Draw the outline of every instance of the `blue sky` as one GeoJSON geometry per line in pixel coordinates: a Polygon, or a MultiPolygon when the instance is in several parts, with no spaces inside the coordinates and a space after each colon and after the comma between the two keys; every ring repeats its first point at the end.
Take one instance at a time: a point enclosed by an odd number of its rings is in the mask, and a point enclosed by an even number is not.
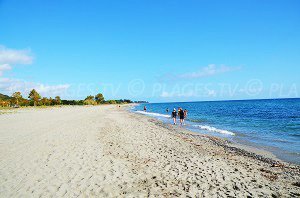
{"type": "Polygon", "coordinates": [[[18,89],[26,95],[30,89],[35,88],[45,96],[59,95],[67,99],[83,99],[88,95],[93,95],[102,91],[107,99],[128,98],[135,100],[148,100],[153,102],[168,101],[222,100],[235,99],[300,97],[300,2],[296,0],[276,1],[263,0],[225,1],[203,0],[193,1],[167,0],[163,1],[151,0],[72,1],[68,0],[38,1],[0,0],[0,93],[10,94],[18,89]]]}

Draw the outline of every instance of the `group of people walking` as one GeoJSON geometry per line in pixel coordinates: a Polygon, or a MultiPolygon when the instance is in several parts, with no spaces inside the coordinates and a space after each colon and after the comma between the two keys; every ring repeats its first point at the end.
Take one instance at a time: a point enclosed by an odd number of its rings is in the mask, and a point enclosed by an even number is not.
{"type": "Polygon", "coordinates": [[[178,108],[178,110],[177,112],[175,108],[174,108],[171,115],[173,120],[173,124],[176,125],[177,116],[179,116],[181,126],[182,125],[186,124],[184,122],[184,121],[187,116],[188,111],[185,109],[184,111],[182,108],[178,108]]]}
{"type": "MultiPolygon", "coordinates": [[[[177,123],[177,116],[179,117],[180,121],[180,125],[184,125],[185,124],[184,121],[186,119],[188,111],[186,109],[184,110],[180,107],[179,107],[177,112],[176,109],[177,108],[174,108],[171,114],[171,116],[173,120],[173,124],[176,125],[177,123]]],[[[144,105],[144,109],[145,113],[147,111],[147,107],[145,106],[144,105]]],[[[169,108],[168,109],[167,107],[166,112],[169,113],[169,108]]]]}

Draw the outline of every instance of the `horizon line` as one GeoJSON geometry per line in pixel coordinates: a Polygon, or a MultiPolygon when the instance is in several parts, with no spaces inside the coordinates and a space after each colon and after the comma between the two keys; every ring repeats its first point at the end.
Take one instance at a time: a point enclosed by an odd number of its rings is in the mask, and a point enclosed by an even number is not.
{"type": "Polygon", "coordinates": [[[300,97],[297,97],[293,98],[265,98],[249,99],[236,99],[220,100],[208,100],[192,101],[183,101],[167,102],[149,102],[149,101],[147,102],[153,104],[170,103],[184,103],[201,102],[224,102],[229,101],[227,102],[232,101],[241,101],[258,100],[276,100],[293,99],[300,99],[300,97]]]}

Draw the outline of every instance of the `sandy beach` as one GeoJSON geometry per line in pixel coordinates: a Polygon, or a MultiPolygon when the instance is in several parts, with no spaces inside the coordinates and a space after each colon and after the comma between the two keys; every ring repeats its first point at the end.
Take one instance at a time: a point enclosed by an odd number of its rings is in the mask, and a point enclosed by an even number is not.
{"type": "Polygon", "coordinates": [[[119,108],[115,105],[105,105],[101,106],[77,106],[48,108],[42,109],[28,108],[20,109],[0,115],[0,197],[300,197],[300,171],[298,166],[282,162],[277,163],[272,159],[261,157],[241,150],[219,139],[193,133],[175,126],[164,124],[152,118],[128,112],[125,107],[119,108]]]}

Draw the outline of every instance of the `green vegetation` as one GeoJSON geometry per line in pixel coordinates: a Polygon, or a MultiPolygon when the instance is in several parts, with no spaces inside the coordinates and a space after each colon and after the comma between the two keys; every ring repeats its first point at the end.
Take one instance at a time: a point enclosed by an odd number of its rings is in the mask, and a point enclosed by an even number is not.
{"type": "Polygon", "coordinates": [[[8,96],[0,93],[0,101],[12,99],[8,96]]]}
{"type": "Polygon", "coordinates": [[[99,104],[103,104],[105,101],[104,96],[100,93],[96,95],[95,98],[96,102],[99,104]]]}
{"type": "Polygon", "coordinates": [[[98,103],[94,100],[94,96],[87,96],[85,100],[83,101],[84,105],[95,105],[98,103]]]}
{"type": "Polygon", "coordinates": [[[22,98],[22,96],[20,92],[15,92],[14,94],[13,92],[12,99],[13,97],[13,102],[17,105],[19,105],[19,102],[22,98]]]}
{"type": "Polygon", "coordinates": [[[10,103],[11,97],[8,96],[3,94],[0,94],[0,107],[10,107],[11,101],[10,103]]]}
{"type": "Polygon", "coordinates": [[[112,104],[116,104],[118,103],[114,100],[108,100],[107,103],[112,104]]]}
{"type": "MultiPolygon", "coordinates": [[[[0,105],[1,109],[6,108],[14,107],[27,106],[38,106],[42,107],[46,106],[63,105],[89,105],[110,104],[123,104],[132,103],[134,102],[128,99],[110,100],[106,101],[103,95],[104,94],[98,93],[97,95],[93,96],[92,95],[88,96],[83,100],[62,100],[59,95],[54,98],[55,99],[51,98],[43,97],[34,89],[29,92],[28,99],[27,99],[22,96],[21,92],[17,92],[13,93],[11,97],[3,94],[0,94],[0,105]]],[[[146,101],[135,101],[135,103],[140,103],[146,101]]]]}
{"type": "Polygon", "coordinates": [[[34,88],[29,94],[28,98],[32,101],[33,101],[34,106],[38,106],[37,105],[41,97],[34,88]]]}
{"type": "Polygon", "coordinates": [[[60,96],[56,96],[54,100],[54,101],[56,105],[60,105],[61,104],[61,100],[60,96]]]}

